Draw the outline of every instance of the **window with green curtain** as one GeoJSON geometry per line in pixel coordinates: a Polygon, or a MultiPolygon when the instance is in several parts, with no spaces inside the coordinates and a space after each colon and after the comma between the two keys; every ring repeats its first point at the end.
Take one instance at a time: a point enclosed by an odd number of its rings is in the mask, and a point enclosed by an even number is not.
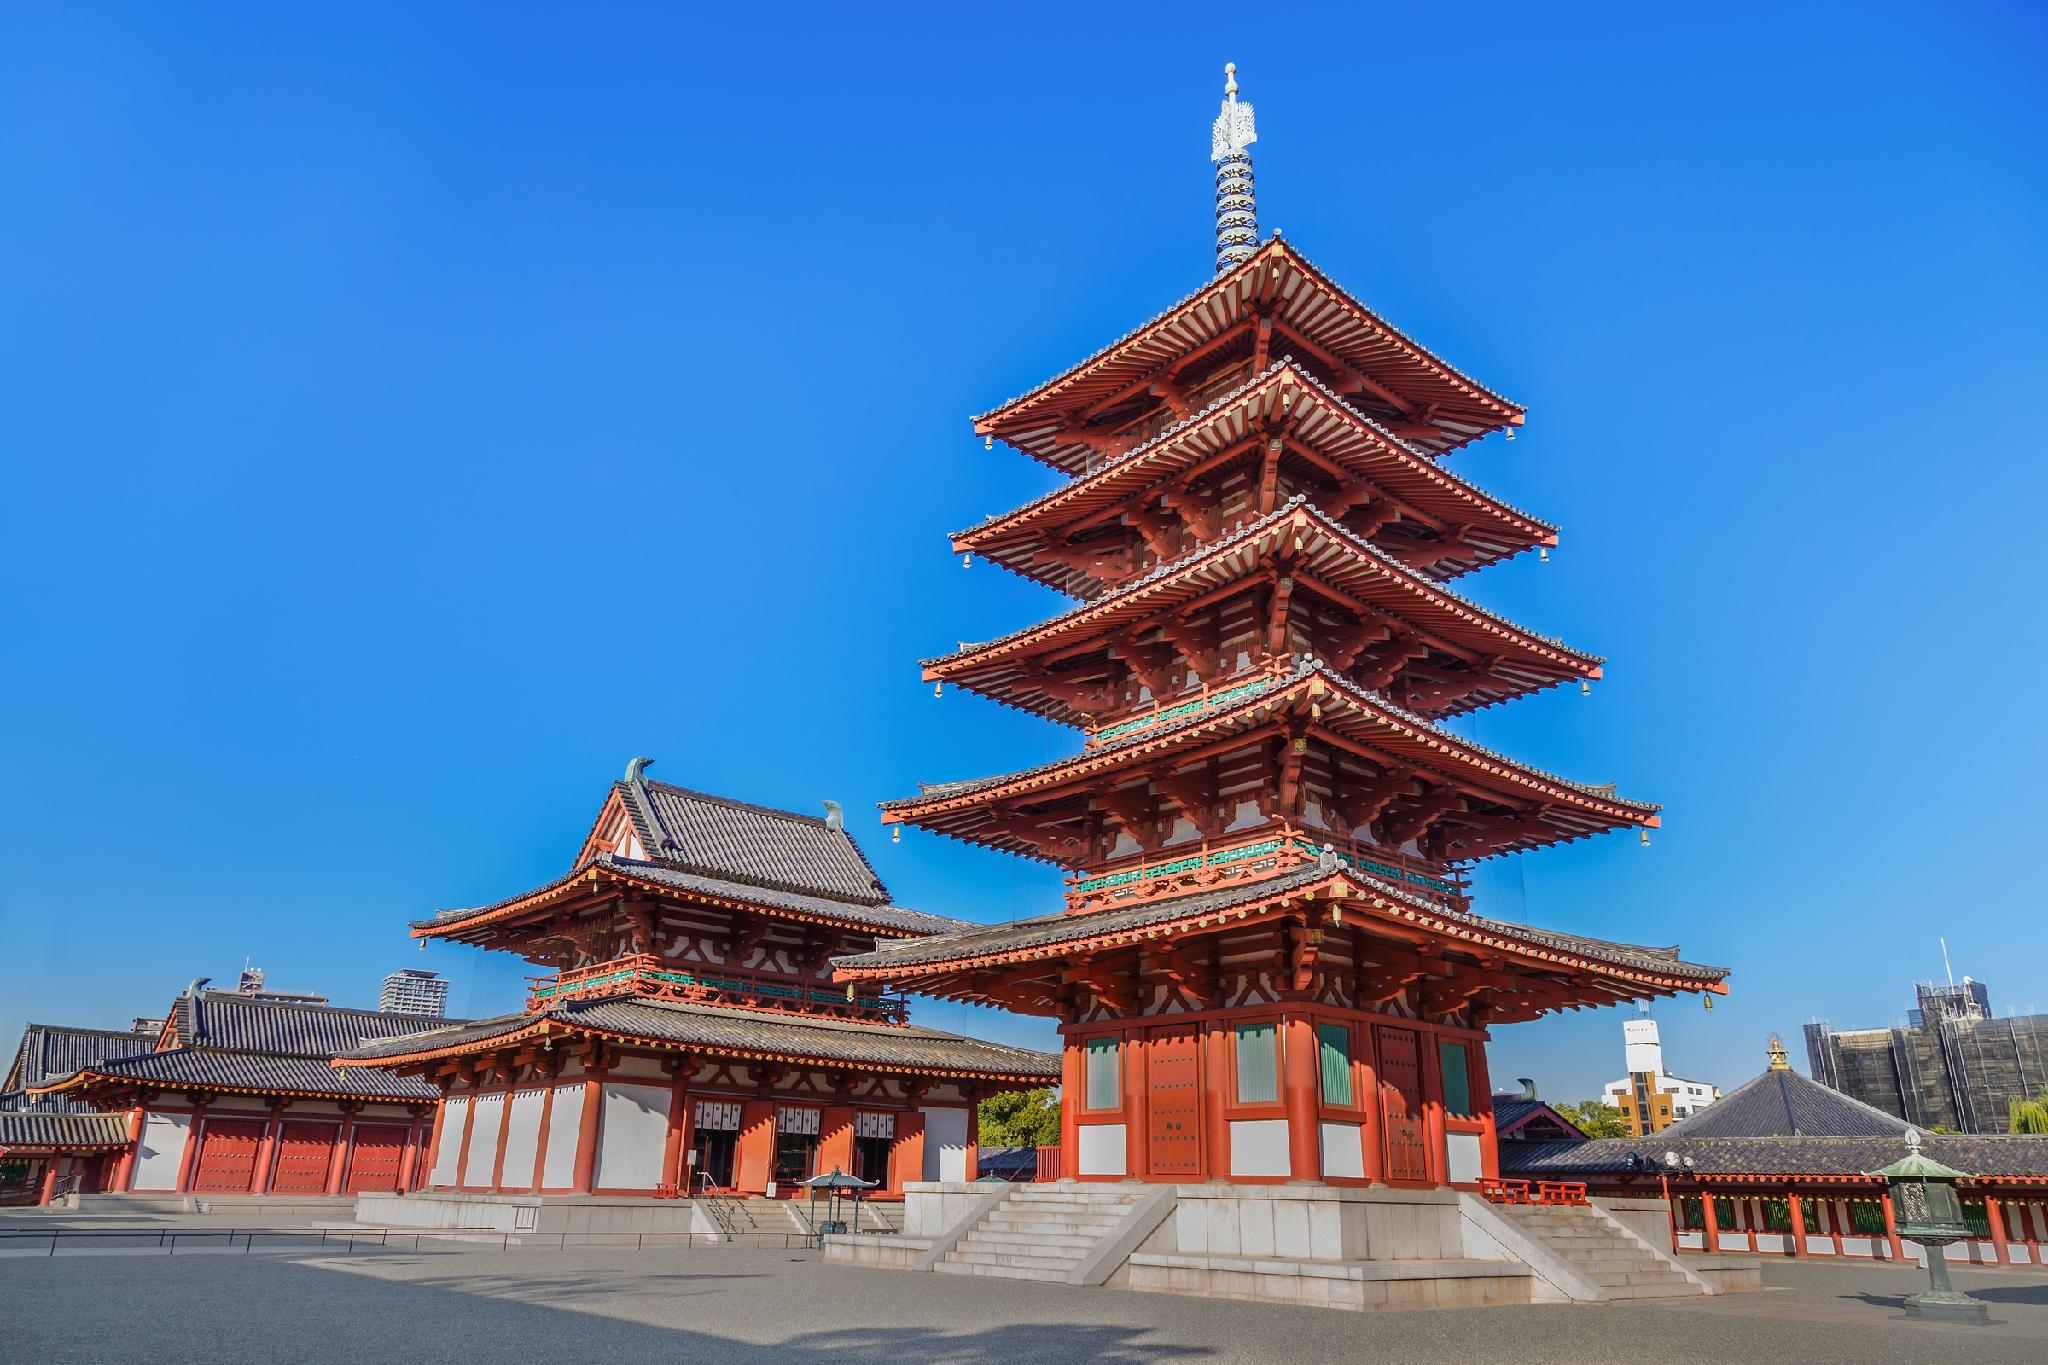
{"type": "Polygon", "coordinates": [[[1112,1037],[1088,1039],[1084,1045],[1085,1108],[1092,1110],[1121,1108],[1118,1062],[1118,1040],[1112,1037]]]}
{"type": "Polygon", "coordinates": [[[1461,1042],[1444,1041],[1439,1044],[1443,1082],[1444,1105],[1447,1113],[1465,1116],[1472,1114],[1467,1047],[1461,1042]]]}
{"type": "Polygon", "coordinates": [[[1317,1026],[1319,1049],[1322,1096],[1324,1104],[1348,1106],[1353,1103],[1350,1034],[1348,1026],[1337,1024],[1322,1024],[1317,1026]]]}
{"type": "Polygon", "coordinates": [[[1241,1104],[1271,1103],[1278,1100],[1277,1024],[1271,1022],[1240,1025],[1236,1028],[1236,1060],[1237,1102],[1241,1104]]]}

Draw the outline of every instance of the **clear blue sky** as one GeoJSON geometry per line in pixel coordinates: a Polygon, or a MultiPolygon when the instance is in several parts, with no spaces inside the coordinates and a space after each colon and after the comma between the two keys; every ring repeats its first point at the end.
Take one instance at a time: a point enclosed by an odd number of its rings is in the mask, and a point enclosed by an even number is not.
{"type": "MultiPolygon", "coordinates": [[[[523,964],[407,942],[405,920],[523,890],[564,871],[611,779],[639,752],[668,780],[807,810],[836,797],[902,904],[985,920],[1048,909],[1052,872],[917,832],[887,844],[872,804],[931,780],[993,773],[1068,752],[1073,735],[965,695],[932,700],[915,660],[1056,611],[1052,594],[947,553],[945,533],[1042,492],[1047,472],[972,438],[967,416],[1031,386],[1199,286],[1211,269],[1208,131],[1228,58],[1258,110],[1261,217],[1399,327],[1532,410],[1525,436],[1456,455],[1459,471],[1566,529],[1560,552],[1465,580],[1482,602],[1611,658],[1608,683],[1483,715],[1478,737],[1561,772],[1666,803],[1667,827],[1648,851],[1619,836],[1487,871],[1485,909],[1559,928],[1661,945],[1736,969],[1728,1000],[1660,1006],[1673,1068],[1730,1084],[1760,1070],[1770,1029],[1887,1023],[1940,964],[1936,937],[2006,1005],[2048,1004],[2040,877],[2042,461],[2048,342],[2048,94],[2043,10],[2020,4],[1751,6],[1705,18],[1651,7],[1180,7],[1168,23],[1111,6],[885,8],[16,6],[0,19],[0,613],[0,1033],[35,1019],[112,1024],[254,957],[275,983],[362,1004],[395,966],[446,970],[458,1011],[510,1008],[523,964]]],[[[1575,1097],[1620,1070],[1619,1011],[1504,1029],[1493,1069],[1575,1097]]],[[[925,1020],[1036,1041],[1041,1023],[928,1005],[925,1020]]]]}

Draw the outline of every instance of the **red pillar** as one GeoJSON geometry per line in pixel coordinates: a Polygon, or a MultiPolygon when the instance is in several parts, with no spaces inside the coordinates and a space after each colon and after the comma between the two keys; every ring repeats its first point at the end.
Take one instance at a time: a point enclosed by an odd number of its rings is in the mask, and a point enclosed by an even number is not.
{"type": "MultiPolygon", "coordinates": [[[[1076,1036],[1064,1035],[1062,1049],[1061,1111],[1061,1132],[1062,1160],[1064,1172],[1071,1177],[1078,1158],[1078,1115],[1085,1100],[1084,1056],[1076,1036]]],[[[921,1151],[923,1122],[921,1113],[916,1113],[920,1153],[920,1162],[913,1179],[922,1179],[921,1151]]],[[[905,1136],[899,1120],[899,1145],[905,1136]]]]}
{"type": "Polygon", "coordinates": [[[538,1124],[535,1155],[531,1176],[531,1189],[538,1193],[543,1187],[545,1164],[550,1138],[553,1103],[557,1088],[554,1077],[550,1077],[543,1093],[542,1109],[538,1124]]]}
{"type": "Polygon", "coordinates": [[[1440,1036],[1433,1029],[1417,1029],[1423,1089],[1422,1104],[1427,1175],[1432,1184],[1446,1185],[1449,1176],[1440,1036]]]}
{"type": "Polygon", "coordinates": [[[1469,1072],[1468,1081],[1472,1089],[1475,1114],[1482,1122],[1481,1145],[1481,1177],[1488,1179],[1499,1179],[1497,1134],[1492,1105],[1490,1081],[1486,1053],[1487,1037],[1483,1035],[1479,1038],[1469,1041],[1467,1047],[1469,1072]]]}
{"type": "Polygon", "coordinates": [[[447,1090],[443,1087],[441,1102],[435,1105],[419,1182],[421,1188],[430,1188],[434,1169],[437,1163],[438,1152],[444,1136],[444,1119],[446,1111],[447,1090]]]}
{"type": "Polygon", "coordinates": [[[967,1102],[967,1125],[965,1155],[965,1179],[971,1182],[978,1178],[979,1140],[979,1104],[983,1092],[970,1088],[962,1088],[967,1102]]]}
{"type": "Polygon", "coordinates": [[[110,1191],[127,1192],[131,1190],[135,1171],[137,1151],[144,1123],[145,1107],[139,1103],[130,1112],[125,1150],[118,1156],[116,1168],[108,1185],[110,1191]]]}
{"type": "Polygon", "coordinates": [[[603,1098],[603,1071],[593,1070],[587,1073],[584,1085],[584,1101],[580,1121],[574,1173],[573,1188],[576,1192],[587,1194],[592,1191],[596,1165],[600,1116],[603,1098]]]}
{"type": "Polygon", "coordinates": [[[688,1177],[684,1155],[692,1145],[692,1118],[686,1093],[686,1078],[691,1069],[686,1066],[679,1066],[672,1078],[671,1102],[662,1168],[661,1185],[682,1195],[687,1195],[688,1177]]]}
{"type": "MultiPolygon", "coordinates": [[[[819,1145],[816,1165],[818,1174],[827,1174],[835,1169],[848,1174],[853,1173],[853,1109],[846,1105],[832,1105],[824,1108],[821,1116],[819,1145]]],[[[974,1122],[970,1116],[970,1129],[974,1122]]]]}
{"type": "Polygon", "coordinates": [[[396,1181],[396,1193],[406,1193],[412,1186],[417,1155],[421,1115],[414,1113],[408,1124],[402,1142],[396,1181]]]}
{"type": "MultiPolygon", "coordinates": [[[[1897,1230],[1893,1203],[1888,1188],[1881,1191],[1881,1205],[1884,1217],[1887,1238],[1889,1242],[1892,1259],[1904,1259],[1904,1253],[1897,1230]]],[[[1938,1248],[1932,1254],[1941,1254],[1938,1248]]]]}
{"type": "Polygon", "coordinates": [[[175,1188],[177,1192],[190,1192],[193,1173],[196,1167],[206,1106],[204,1100],[195,1104],[182,1155],[180,1170],[175,1188]]]}
{"type": "Polygon", "coordinates": [[[1318,1048],[1313,1024],[1306,1015],[1291,1014],[1283,1018],[1281,1029],[1282,1097],[1288,1125],[1289,1174],[1291,1180],[1317,1182],[1322,1180],[1320,1145],[1317,1062],[1318,1048]]]}
{"type": "MultiPolygon", "coordinates": [[[[1230,1158],[1230,1135],[1227,1105],[1233,1059],[1230,1050],[1233,1031],[1231,1025],[1212,1023],[1200,1025],[1200,1079],[1205,1143],[1195,1180],[1224,1179],[1228,1177],[1230,1158]]],[[[1063,1158],[1066,1172],[1070,1175],[1078,1155],[1070,1150],[1063,1158]]]]}
{"type": "Polygon", "coordinates": [[[353,1108],[344,1107],[334,1149],[331,1157],[325,1192],[328,1196],[342,1195],[349,1162],[352,1152],[357,1111],[353,1108]]]}
{"type": "Polygon", "coordinates": [[[743,1102],[740,1133],[737,1140],[733,1175],[734,1189],[748,1193],[763,1193],[771,1176],[775,1136],[775,1105],[771,1099],[757,1098],[743,1102]]]}
{"type": "Polygon", "coordinates": [[[473,1086],[466,1099],[463,1126],[459,1141],[457,1157],[452,1175],[451,1186],[458,1190],[462,1188],[463,1178],[467,1165],[476,1109],[476,1092],[473,1086]]]}
{"type": "MultiPolygon", "coordinates": [[[[913,1109],[897,1114],[895,1143],[892,1149],[890,1191],[901,1194],[908,1182],[924,1180],[924,1114],[919,1110],[913,1109]]],[[[1063,1116],[1063,1132],[1068,1130],[1071,1110],[1063,1116]]]]}
{"type": "Polygon", "coordinates": [[[59,1156],[53,1152],[47,1160],[41,1181],[37,1202],[38,1206],[46,1206],[53,1200],[59,1161],[59,1156]]]}
{"type": "Polygon", "coordinates": [[[1376,1045],[1377,1030],[1368,1023],[1353,1027],[1354,1048],[1362,1065],[1360,1100],[1365,1112],[1363,1133],[1363,1174],[1368,1183],[1379,1184],[1385,1181],[1384,1108],[1380,1097],[1376,1045]]]}
{"type": "Polygon", "coordinates": [[[252,1192],[258,1195],[266,1195],[270,1190],[284,1104],[283,1100],[273,1100],[269,1107],[269,1118],[257,1153],[252,1192]]]}
{"type": "MultiPolygon", "coordinates": [[[[1119,1035],[1119,1082],[1120,1116],[1124,1124],[1126,1145],[1125,1178],[1143,1180],[1149,1171],[1149,1107],[1146,1101],[1147,1041],[1143,1029],[1123,1029],[1119,1035]]],[[[971,1158],[979,1154],[971,1146],[978,1135],[977,1115],[971,1106],[968,1121],[971,1158]]],[[[971,1159],[964,1177],[971,1182],[979,1175],[971,1159]]]]}
{"type": "Polygon", "coordinates": [[[2001,1210],[1996,1199],[1987,1189],[1984,1195],[1984,1202],[1989,1230],[1993,1245],[1996,1265],[2005,1266],[2011,1263],[2001,1210]]]}
{"type": "Polygon", "coordinates": [[[1788,1193],[1788,1200],[1792,1230],[1791,1236],[1792,1256],[1805,1256],[1806,1230],[1802,1198],[1795,1190],[1788,1193]]]}
{"type": "Polygon", "coordinates": [[[496,1150],[494,1155],[491,1179],[492,1192],[501,1192],[504,1187],[504,1161],[512,1126],[512,1108],[515,1101],[516,1088],[509,1085],[503,1091],[503,1110],[500,1121],[496,1150]]]}
{"type": "Polygon", "coordinates": [[[1718,1251],[1718,1231],[1713,1194],[1709,1188],[1703,1184],[1699,1187],[1703,1208],[1703,1243],[1705,1251],[1712,1253],[1718,1251]]]}

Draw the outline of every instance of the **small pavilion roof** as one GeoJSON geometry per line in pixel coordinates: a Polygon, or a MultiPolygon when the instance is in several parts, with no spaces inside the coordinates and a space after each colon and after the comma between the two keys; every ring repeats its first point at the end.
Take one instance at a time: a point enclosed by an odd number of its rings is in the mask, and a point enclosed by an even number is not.
{"type": "Polygon", "coordinates": [[[866,905],[886,905],[891,897],[867,859],[845,830],[824,818],[721,797],[637,776],[614,784],[651,859],[675,870],[717,880],[866,905]]]}
{"type": "Polygon", "coordinates": [[[573,898],[595,884],[608,882],[682,894],[699,901],[764,912],[778,917],[894,935],[949,932],[962,922],[890,905],[847,901],[700,875],[654,863],[605,854],[593,858],[562,878],[488,906],[444,910],[429,919],[412,922],[411,935],[417,938],[443,937],[467,941],[491,927],[548,910],[561,900],[573,898]]]}
{"type": "Polygon", "coordinates": [[[1544,811],[1532,820],[1528,837],[1502,849],[1545,846],[1627,826],[1657,827],[1659,806],[1616,797],[1612,787],[1578,783],[1532,768],[1456,735],[1313,662],[1304,660],[1287,676],[1214,706],[1134,732],[1074,755],[1023,770],[975,780],[923,785],[920,796],[881,803],[885,822],[903,821],[1032,857],[1044,857],[1034,847],[1010,837],[979,832],[997,799],[1032,799],[1118,769],[1171,755],[1172,751],[1263,725],[1280,713],[1319,712],[1315,728],[1370,742],[1374,748],[1422,767],[1463,788],[1484,791],[1494,800],[1541,802],[1544,811]]]}
{"type": "Polygon", "coordinates": [[[1057,528],[1112,508],[1136,493],[1251,442],[1266,423],[1284,422],[1288,440],[1417,508],[1470,527],[1469,550],[1429,576],[1452,577],[1534,546],[1557,544],[1557,528],[1507,504],[1446,469],[1358,411],[1286,356],[1265,370],[1144,443],[1007,514],[996,516],[952,536],[955,552],[975,552],[1018,573],[1079,596],[1091,596],[1100,586],[1082,573],[1056,561],[1039,561],[1039,546],[1057,528]]]}
{"type": "Polygon", "coordinates": [[[627,997],[572,1000],[539,1012],[517,1014],[377,1041],[337,1059],[337,1067],[415,1066],[546,1036],[583,1035],[671,1050],[778,1062],[856,1064],[871,1070],[1039,1084],[1059,1077],[1060,1062],[1057,1056],[955,1035],[913,1025],[881,1025],[803,1015],[627,997]]]}
{"type": "Polygon", "coordinates": [[[79,1092],[88,1096],[137,1089],[167,1089],[312,1098],[353,1098],[408,1103],[438,1100],[439,1092],[429,1084],[382,1070],[338,1071],[326,1057],[298,1056],[182,1046],[134,1057],[100,1062],[48,1083],[46,1090],[79,1092]]]}
{"type": "Polygon", "coordinates": [[[1313,348],[1326,363],[1346,367],[1380,390],[1382,398],[1426,419],[1436,432],[1407,438],[1435,455],[1522,420],[1524,409],[1456,370],[1386,322],[1337,285],[1286,242],[1275,237],[1237,268],[1208,282],[1180,302],[1077,365],[974,420],[977,433],[996,435],[1036,458],[1071,473],[1084,469],[1095,452],[1085,444],[1061,437],[1072,412],[1139,389],[1169,367],[1264,316],[1272,317],[1277,333],[1274,350],[1313,348]]]}
{"type": "Polygon", "coordinates": [[[1661,1132],[1660,1137],[1691,1139],[1811,1137],[1883,1138],[1901,1140],[1912,1125],[1787,1067],[1774,1067],[1661,1132]]]}
{"type": "Polygon", "coordinates": [[[128,1145],[128,1116],[119,1113],[34,1111],[20,1112],[0,1110],[0,1155],[16,1152],[61,1152],[117,1150],[128,1145]]]}
{"type": "Polygon", "coordinates": [[[1574,677],[1600,677],[1602,660],[1530,631],[1423,577],[1298,497],[1215,542],[1167,563],[1116,591],[998,639],[924,661],[925,678],[950,680],[1005,702],[1078,726],[1088,719],[1068,703],[1035,687],[1030,662],[1046,648],[1073,644],[1097,633],[1117,633],[1234,581],[1256,577],[1284,554],[1283,572],[1300,584],[1384,610],[1446,649],[1499,657],[1489,675],[1499,683],[1478,689],[1445,710],[1453,714],[1502,701],[1574,677]]]}
{"type": "Polygon", "coordinates": [[[68,1112],[92,1112],[89,1106],[71,1096],[52,1096],[37,1100],[22,1092],[107,1057],[117,1057],[150,1051],[154,1037],[121,1030],[107,1030],[29,1023],[0,1089],[0,1109],[51,1113],[68,1112]]]}
{"type": "Polygon", "coordinates": [[[1060,912],[940,937],[887,944],[872,951],[833,959],[838,980],[883,979],[919,992],[944,993],[937,978],[1142,942],[1173,939],[1243,921],[1247,916],[1280,913],[1291,903],[1332,903],[1332,893],[1341,890],[1346,914],[1367,925],[1382,919],[1406,932],[1431,931],[1450,948],[1465,947],[1536,969],[1597,976],[1625,987],[1616,999],[1699,990],[1724,994],[1727,969],[1684,962],[1676,949],[1623,944],[1500,921],[1447,908],[1326,856],[1275,875],[1253,876],[1188,895],[1080,914],[1060,912]]]}

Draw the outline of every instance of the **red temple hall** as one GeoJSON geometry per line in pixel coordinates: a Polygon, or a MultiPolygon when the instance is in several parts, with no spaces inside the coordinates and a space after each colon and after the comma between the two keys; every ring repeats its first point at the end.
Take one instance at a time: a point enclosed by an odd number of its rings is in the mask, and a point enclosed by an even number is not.
{"type": "Polygon", "coordinates": [[[411,927],[413,935],[514,953],[549,971],[532,979],[526,1008],[515,1014],[372,1042],[335,1063],[425,1078],[441,1096],[424,1188],[459,1194],[677,1195],[694,1192],[793,1193],[792,1183],[838,1169],[895,1192],[908,1180],[974,1178],[976,1103],[987,1094],[1055,1082],[1059,1059],[912,1025],[902,999],[878,984],[835,985],[829,959],[907,938],[962,931],[963,923],[896,907],[831,803],[823,819],[729,800],[647,779],[642,758],[613,786],[567,877],[493,905],[445,912],[411,927]]]}
{"type": "Polygon", "coordinates": [[[1219,275],[1179,304],[1048,382],[978,418],[974,428],[1067,476],[1057,490],[954,536],[954,548],[1069,594],[1075,605],[1049,620],[924,662],[924,675],[1076,729],[1073,756],[997,777],[935,784],[883,808],[883,818],[1067,868],[1066,902],[1037,919],[898,941],[837,959],[840,980],[865,989],[880,983],[1057,1019],[1064,1039],[1062,1174],[1082,1179],[1466,1186],[1497,1175],[1485,1045],[1490,1027],[1568,1008],[1723,989],[1724,970],[1685,963],[1676,954],[1483,918],[1472,906],[1468,870],[1480,860],[1659,823],[1658,808],[1482,748],[1456,731],[1459,715],[1600,675],[1601,660],[1488,611],[1451,585],[1492,562],[1556,544],[1556,529],[1480,490],[1449,467],[1461,446],[1522,424],[1524,411],[1396,330],[1277,237],[1258,245],[1249,192],[1249,107],[1227,104],[1218,124],[1219,275]]]}

